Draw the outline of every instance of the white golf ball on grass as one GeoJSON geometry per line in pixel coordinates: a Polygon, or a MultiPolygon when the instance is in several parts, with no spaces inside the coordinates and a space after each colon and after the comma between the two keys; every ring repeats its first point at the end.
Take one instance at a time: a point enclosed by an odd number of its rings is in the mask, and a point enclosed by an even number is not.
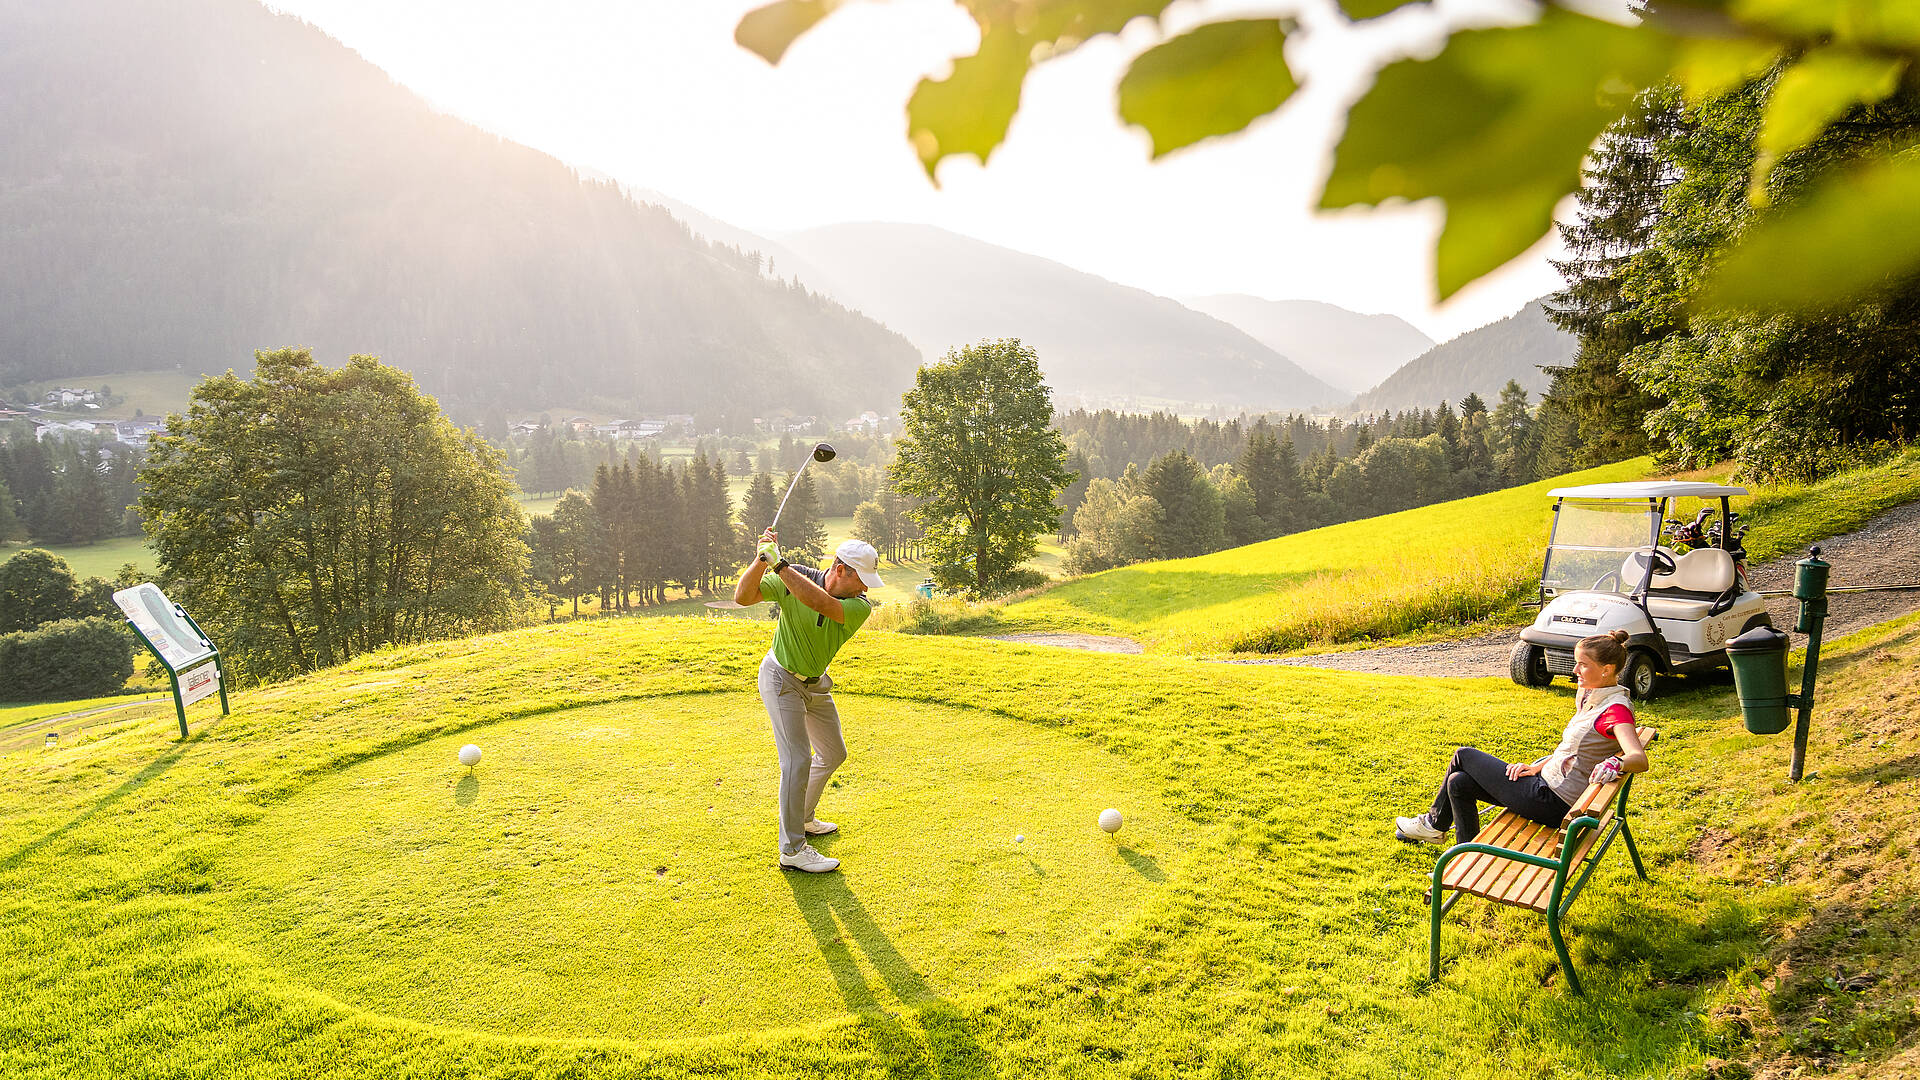
{"type": "Polygon", "coordinates": [[[466,744],[458,752],[459,763],[470,768],[478,764],[482,756],[482,751],[476,744],[466,744]]]}
{"type": "Polygon", "coordinates": [[[1098,823],[1101,829],[1110,834],[1119,831],[1123,824],[1123,818],[1121,812],[1116,809],[1108,808],[1101,812],[1098,819],[1098,823]]]}

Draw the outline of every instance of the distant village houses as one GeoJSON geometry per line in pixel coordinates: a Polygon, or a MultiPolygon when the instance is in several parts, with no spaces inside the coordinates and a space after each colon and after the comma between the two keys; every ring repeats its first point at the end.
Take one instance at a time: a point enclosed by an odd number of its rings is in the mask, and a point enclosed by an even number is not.
{"type": "Polygon", "coordinates": [[[856,417],[851,418],[845,421],[842,426],[847,431],[868,435],[874,435],[879,432],[881,425],[881,419],[876,412],[868,410],[856,417]]]}
{"type": "Polygon", "coordinates": [[[68,408],[78,405],[97,405],[99,394],[93,390],[67,388],[61,387],[47,392],[44,398],[45,404],[68,408]]]}
{"type": "MultiPolygon", "coordinates": [[[[33,425],[37,440],[74,438],[88,436],[106,437],[121,443],[144,449],[153,435],[164,430],[165,420],[150,418],[123,421],[89,420],[59,421],[32,418],[28,421],[33,425]]],[[[0,419],[8,418],[4,413],[0,413],[0,419]]]]}

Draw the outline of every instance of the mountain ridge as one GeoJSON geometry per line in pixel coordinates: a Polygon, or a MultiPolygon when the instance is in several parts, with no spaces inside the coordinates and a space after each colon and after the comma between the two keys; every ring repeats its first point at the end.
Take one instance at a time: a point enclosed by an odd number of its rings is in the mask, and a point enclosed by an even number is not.
{"type": "Polygon", "coordinates": [[[1346,411],[1361,413],[1431,407],[1442,400],[1454,402],[1475,392],[1491,407],[1508,381],[1518,381],[1536,402],[1551,384],[1551,378],[1541,367],[1570,365],[1579,339],[1555,327],[1544,312],[1545,297],[1528,302],[1516,313],[1439,344],[1406,364],[1382,382],[1354,399],[1346,411]]]}
{"type": "Polygon", "coordinates": [[[1187,306],[1235,326],[1329,384],[1356,394],[1380,383],[1394,371],[1436,344],[1433,339],[1396,315],[1364,314],[1329,303],[1309,300],[1270,300],[1243,294],[1221,294],[1184,300],[1187,306]]]}
{"type": "Polygon", "coordinates": [[[985,338],[1017,337],[1035,349],[1061,407],[1264,409],[1289,410],[1335,405],[1349,397],[1230,324],[1141,289],[1113,282],[1048,259],[922,224],[858,222],[776,234],[775,239],[838,283],[834,298],[906,336],[929,358],[985,338]]]}

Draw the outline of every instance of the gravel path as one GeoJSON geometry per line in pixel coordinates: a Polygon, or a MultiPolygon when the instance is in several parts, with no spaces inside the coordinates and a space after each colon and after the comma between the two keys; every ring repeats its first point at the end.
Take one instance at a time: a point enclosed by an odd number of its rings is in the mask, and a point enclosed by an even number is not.
{"type": "MultiPolygon", "coordinates": [[[[1304,657],[1235,659],[1228,663],[1276,664],[1373,673],[1446,677],[1505,676],[1509,670],[1509,656],[1519,625],[1472,638],[1422,645],[1386,647],[1304,657]]],[[[1860,529],[1822,542],[1823,558],[1833,565],[1830,586],[1920,582],[1920,502],[1886,512],[1860,529]]],[[[1920,609],[1920,590],[1830,594],[1825,636],[1829,639],[1920,609]]],[[[1750,567],[1749,582],[1762,592],[1792,588],[1795,564],[1806,555],[1801,552],[1750,567]]],[[[1768,610],[1776,626],[1788,630],[1797,618],[1798,602],[1787,596],[1768,599],[1768,610]]]]}
{"type": "Polygon", "coordinates": [[[1000,635],[986,635],[991,640],[1028,644],[1034,644],[1101,652],[1135,654],[1143,652],[1141,644],[1127,637],[1058,632],[1035,632],[1000,635]]]}

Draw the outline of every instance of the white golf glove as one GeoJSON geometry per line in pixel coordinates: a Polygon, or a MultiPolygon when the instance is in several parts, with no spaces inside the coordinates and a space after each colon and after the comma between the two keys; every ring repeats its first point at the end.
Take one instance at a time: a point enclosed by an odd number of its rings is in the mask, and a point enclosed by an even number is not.
{"type": "Polygon", "coordinates": [[[1590,782],[1597,784],[1610,783],[1617,780],[1621,777],[1624,763],[1620,757],[1616,755],[1604,760],[1596,766],[1591,775],[1590,782]]]}

